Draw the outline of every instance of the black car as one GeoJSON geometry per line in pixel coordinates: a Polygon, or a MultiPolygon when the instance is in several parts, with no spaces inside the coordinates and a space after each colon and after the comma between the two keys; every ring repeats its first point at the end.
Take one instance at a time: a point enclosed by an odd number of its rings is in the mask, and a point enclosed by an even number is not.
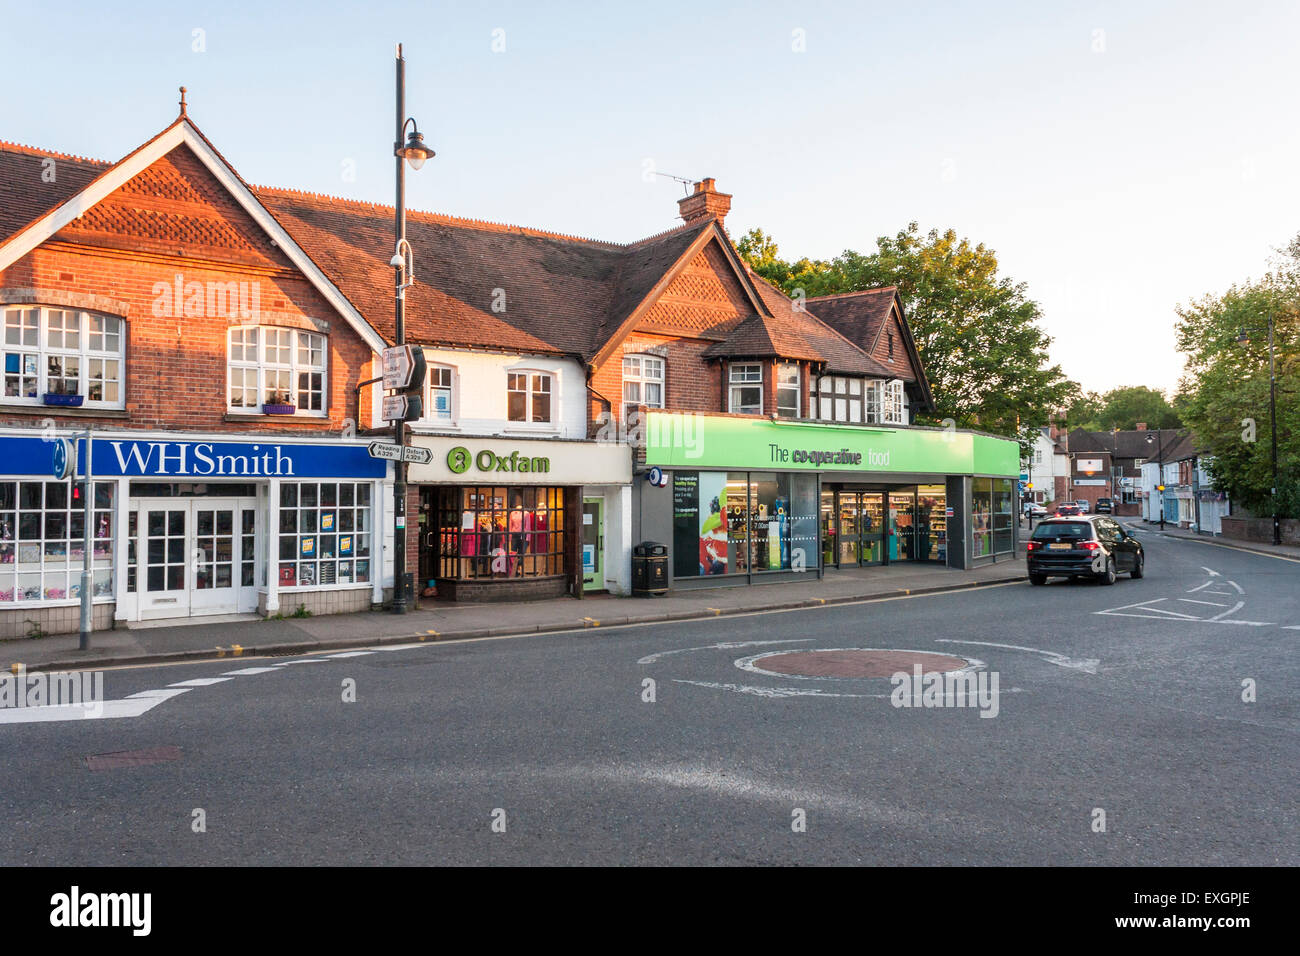
{"type": "Polygon", "coordinates": [[[1113,514],[1113,499],[1109,498],[1098,498],[1095,510],[1097,514],[1113,514]]]}
{"type": "Polygon", "coordinates": [[[1099,515],[1049,518],[1038,525],[1027,543],[1028,576],[1032,585],[1043,585],[1049,577],[1097,577],[1102,584],[1113,585],[1119,573],[1127,572],[1134,580],[1144,576],[1144,550],[1141,543],[1110,517],[1099,515]]]}

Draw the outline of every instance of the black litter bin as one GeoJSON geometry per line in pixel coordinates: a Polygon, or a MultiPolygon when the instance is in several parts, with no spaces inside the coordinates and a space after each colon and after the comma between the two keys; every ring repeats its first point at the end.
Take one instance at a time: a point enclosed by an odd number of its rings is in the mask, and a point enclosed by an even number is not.
{"type": "Polygon", "coordinates": [[[634,596],[665,595],[668,591],[668,549],[666,545],[651,541],[644,541],[633,547],[632,568],[632,591],[634,596]]]}

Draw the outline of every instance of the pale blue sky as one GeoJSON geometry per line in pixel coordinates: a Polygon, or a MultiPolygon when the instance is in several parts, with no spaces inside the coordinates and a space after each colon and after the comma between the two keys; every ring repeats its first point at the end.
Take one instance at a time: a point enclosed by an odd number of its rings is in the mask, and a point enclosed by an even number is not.
{"type": "Polygon", "coordinates": [[[408,181],[410,206],[623,242],[674,226],[680,186],[670,180],[643,181],[643,163],[686,177],[713,176],[735,199],[728,224],[734,238],[756,225],[774,235],[784,255],[829,257],[917,221],[983,240],[1043,306],[1056,360],[1088,389],[1136,383],[1172,389],[1182,368],[1172,332],[1175,304],[1263,271],[1270,252],[1300,230],[1300,126],[1294,119],[1295,42],[1300,33],[1300,3],[709,3],[547,4],[150,2],[34,4],[3,0],[0,41],[6,93],[0,103],[0,140],[115,160],[174,119],[178,84],[189,86],[192,118],[248,181],[392,203],[393,42],[403,40],[408,60],[408,108],[440,155],[408,181]],[[505,52],[493,52],[493,30],[504,30],[505,52]],[[806,52],[792,50],[794,30],[804,30],[806,52]]]}

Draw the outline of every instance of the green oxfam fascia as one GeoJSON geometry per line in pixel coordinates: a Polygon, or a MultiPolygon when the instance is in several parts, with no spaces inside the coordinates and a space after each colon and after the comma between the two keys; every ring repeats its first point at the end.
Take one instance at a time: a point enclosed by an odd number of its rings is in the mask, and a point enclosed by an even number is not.
{"type": "Polygon", "coordinates": [[[937,475],[982,475],[1019,476],[1020,454],[1018,442],[965,431],[781,422],[766,420],[650,411],[645,420],[646,464],[673,469],[709,468],[759,470],[803,470],[829,472],[931,473],[937,475]]]}

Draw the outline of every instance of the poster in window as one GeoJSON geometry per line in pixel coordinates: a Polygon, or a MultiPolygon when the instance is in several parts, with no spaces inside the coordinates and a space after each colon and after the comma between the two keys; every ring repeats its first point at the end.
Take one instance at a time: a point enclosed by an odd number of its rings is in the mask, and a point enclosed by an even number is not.
{"type": "Polygon", "coordinates": [[[330,585],[335,583],[335,571],[336,569],[335,562],[331,561],[326,562],[324,560],[320,565],[319,583],[322,585],[330,585]]]}
{"type": "Polygon", "coordinates": [[[301,538],[300,555],[303,557],[314,557],[316,540],[315,536],[310,536],[301,538]]]}
{"type": "Polygon", "coordinates": [[[699,501],[699,526],[698,539],[699,575],[719,575],[728,573],[728,510],[726,494],[726,472],[701,472],[698,479],[699,501]]]}
{"type": "Polygon", "coordinates": [[[352,555],[353,547],[353,537],[350,535],[343,535],[339,537],[339,543],[338,548],[340,557],[348,557],[352,555]]]}
{"type": "Polygon", "coordinates": [[[316,584],[316,565],[313,563],[301,563],[299,567],[299,584],[305,586],[311,586],[316,584]]]}
{"type": "Polygon", "coordinates": [[[279,585],[289,587],[296,586],[296,567],[292,564],[280,566],[279,577],[279,585]]]}
{"type": "Polygon", "coordinates": [[[334,514],[331,512],[325,512],[321,514],[320,523],[320,530],[326,532],[334,530],[334,514]]]}

